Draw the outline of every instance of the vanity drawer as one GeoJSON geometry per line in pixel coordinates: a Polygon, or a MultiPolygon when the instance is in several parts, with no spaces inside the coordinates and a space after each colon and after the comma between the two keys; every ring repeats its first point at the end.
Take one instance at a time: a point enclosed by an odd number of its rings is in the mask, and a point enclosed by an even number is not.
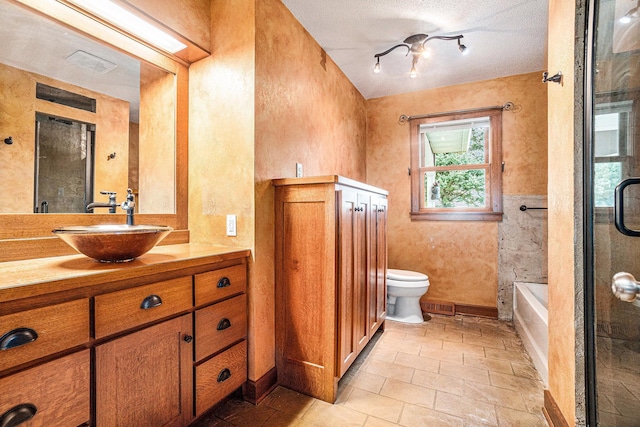
{"type": "Polygon", "coordinates": [[[246,267],[244,264],[195,275],[195,302],[196,306],[220,300],[229,296],[245,292],[246,286],[246,267]]]}
{"type": "Polygon", "coordinates": [[[196,368],[196,416],[198,416],[220,401],[246,382],[247,378],[247,357],[246,340],[234,346],[196,368]]]}
{"type": "Polygon", "coordinates": [[[192,305],[192,281],[191,276],[160,282],[106,294],[95,296],[95,338],[101,338],[117,332],[145,324],[190,309],[192,305]]]}
{"type": "MultiPolygon", "coordinates": [[[[69,355],[16,374],[0,379],[0,415],[0,425],[4,425],[6,419],[1,417],[11,417],[17,410],[21,413],[35,412],[34,416],[23,425],[28,426],[77,426],[90,421],[90,354],[88,349],[69,355]],[[14,412],[5,414],[13,408],[14,412]]],[[[9,425],[15,425],[9,421],[9,425]]]]}
{"type": "Polygon", "coordinates": [[[0,371],[76,346],[89,342],[89,299],[81,299],[36,309],[0,316],[0,348],[7,348],[0,351],[0,371]]]}
{"type": "Polygon", "coordinates": [[[247,319],[246,296],[243,294],[232,298],[202,309],[195,311],[196,362],[216,352],[237,341],[246,337],[247,333],[247,319]]]}

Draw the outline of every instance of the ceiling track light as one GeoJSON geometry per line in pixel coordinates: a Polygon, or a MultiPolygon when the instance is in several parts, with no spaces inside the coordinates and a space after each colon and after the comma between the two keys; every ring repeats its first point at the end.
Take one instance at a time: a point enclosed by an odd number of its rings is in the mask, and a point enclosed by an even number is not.
{"type": "Polygon", "coordinates": [[[462,54],[468,54],[468,48],[460,42],[464,35],[446,36],[429,36],[425,34],[416,34],[407,38],[400,44],[394,46],[383,52],[374,55],[376,62],[373,68],[374,73],[381,73],[380,57],[384,56],[398,48],[402,47],[407,48],[407,56],[412,53],[413,59],[411,69],[409,75],[412,78],[416,78],[418,74],[417,67],[418,59],[422,56],[428,56],[428,52],[424,45],[431,40],[457,40],[458,48],[462,54]]]}

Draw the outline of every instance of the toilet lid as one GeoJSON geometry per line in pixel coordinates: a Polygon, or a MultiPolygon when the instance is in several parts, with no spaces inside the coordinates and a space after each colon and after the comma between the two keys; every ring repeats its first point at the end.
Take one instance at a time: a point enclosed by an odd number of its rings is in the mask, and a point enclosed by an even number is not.
{"type": "Polygon", "coordinates": [[[391,269],[387,269],[387,277],[388,279],[401,281],[410,282],[424,281],[428,280],[428,276],[421,273],[412,271],[405,270],[391,269]]]}

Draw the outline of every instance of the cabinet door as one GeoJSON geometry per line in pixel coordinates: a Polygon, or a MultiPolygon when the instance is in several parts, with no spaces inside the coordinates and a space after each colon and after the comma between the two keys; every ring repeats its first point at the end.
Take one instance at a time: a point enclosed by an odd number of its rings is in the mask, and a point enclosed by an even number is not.
{"type": "Polygon", "coordinates": [[[370,195],[367,193],[358,193],[358,205],[355,217],[354,244],[354,313],[354,328],[356,339],[357,354],[367,345],[369,339],[368,316],[368,262],[367,255],[369,252],[369,246],[370,240],[367,234],[370,222],[370,195]]]}
{"type": "Polygon", "coordinates": [[[339,240],[340,247],[339,260],[338,313],[338,371],[337,376],[341,378],[357,356],[357,342],[354,328],[355,318],[355,286],[354,282],[355,272],[356,247],[355,242],[357,210],[358,206],[357,193],[346,190],[341,190],[337,192],[339,212],[339,240]]]}
{"type": "Polygon", "coordinates": [[[193,417],[193,376],[191,361],[193,352],[191,336],[192,324],[190,315],[184,315],[101,345],[96,347],[96,426],[185,426],[193,417]]]}
{"type": "Polygon", "coordinates": [[[372,198],[371,213],[371,222],[370,237],[369,276],[370,280],[369,287],[369,303],[368,307],[370,336],[374,334],[386,317],[386,281],[387,259],[387,243],[386,239],[387,227],[387,199],[382,197],[374,197],[372,198]]]}

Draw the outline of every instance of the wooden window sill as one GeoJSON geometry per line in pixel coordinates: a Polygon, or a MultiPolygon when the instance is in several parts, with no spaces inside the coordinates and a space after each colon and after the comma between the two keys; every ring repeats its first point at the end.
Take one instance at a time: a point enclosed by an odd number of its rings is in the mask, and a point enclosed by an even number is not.
{"type": "Polygon", "coordinates": [[[497,221],[495,222],[502,221],[503,212],[447,212],[440,211],[436,212],[410,212],[412,222],[413,221],[497,221]]]}

